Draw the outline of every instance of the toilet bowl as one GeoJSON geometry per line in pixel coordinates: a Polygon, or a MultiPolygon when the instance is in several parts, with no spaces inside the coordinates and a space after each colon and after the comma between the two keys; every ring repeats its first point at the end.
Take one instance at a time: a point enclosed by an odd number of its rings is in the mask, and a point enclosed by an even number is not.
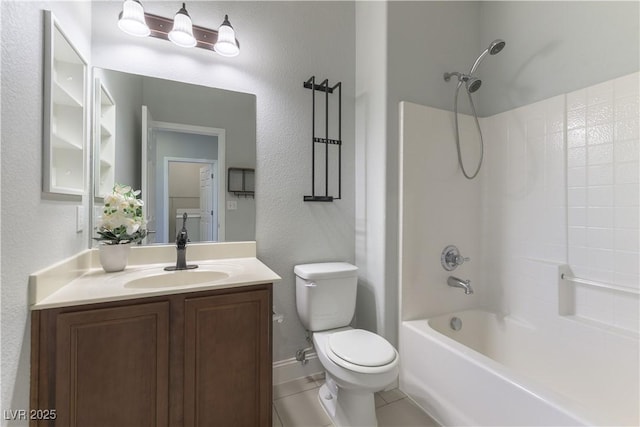
{"type": "Polygon", "coordinates": [[[326,381],[319,391],[320,402],[336,426],[377,426],[375,411],[374,392],[382,390],[394,382],[398,375],[399,369],[398,363],[399,359],[397,351],[382,337],[364,330],[348,328],[342,328],[335,330],[313,333],[313,342],[319,359],[326,372],[326,381]]]}
{"type": "Polygon", "coordinates": [[[374,398],[374,392],[382,390],[393,383],[397,378],[399,370],[398,364],[399,358],[396,349],[382,337],[374,333],[360,329],[355,329],[349,326],[354,313],[357,285],[357,267],[347,263],[316,263],[296,266],[294,270],[296,275],[296,298],[299,317],[306,329],[312,333],[313,343],[321,363],[326,373],[326,381],[319,391],[319,397],[321,404],[336,426],[355,426],[377,427],[374,398]]]}

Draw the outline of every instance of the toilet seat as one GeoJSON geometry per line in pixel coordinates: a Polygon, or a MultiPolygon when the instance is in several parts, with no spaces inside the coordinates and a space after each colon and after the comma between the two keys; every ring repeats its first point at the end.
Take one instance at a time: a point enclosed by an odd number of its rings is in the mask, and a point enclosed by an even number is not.
{"type": "Polygon", "coordinates": [[[342,367],[355,372],[364,373],[377,373],[386,371],[397,365],[398,355],[396,350],[390,343],[380,336],[369,331],[358,329],[352,329],[333,333],[328,336],[326,347],[326,354],[333,362],[342,367]]]}

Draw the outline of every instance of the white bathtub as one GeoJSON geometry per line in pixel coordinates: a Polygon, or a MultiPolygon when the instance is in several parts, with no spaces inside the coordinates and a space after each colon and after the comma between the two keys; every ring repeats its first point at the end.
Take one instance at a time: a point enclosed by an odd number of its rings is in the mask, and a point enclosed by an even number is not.
{"type": "Polygon", "coordinates": [[[553,337],[514,319],[483,311],[464,311],[423,320],[403,321],[400,328],[400,388],[443,425],[505,426],[640,425],[638,382],[638,339],[563,319],[553,337]],[[459,317],[463,327],[457,332],[450,327],[451,317],[459,317]]]}

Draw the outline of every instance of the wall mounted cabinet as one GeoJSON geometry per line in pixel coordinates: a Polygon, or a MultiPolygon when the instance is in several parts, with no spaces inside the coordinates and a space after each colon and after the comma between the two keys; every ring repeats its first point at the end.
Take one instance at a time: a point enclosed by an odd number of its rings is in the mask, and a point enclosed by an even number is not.
{"type": "Polygon", "coordinates": [[[251,168],[242,168],[230,167],[228,170],[227,185],[228,183],[228,192],[232,193],[237,196],[254,197],[255,191],[255,170],[251,168]]]}
{"type": "Polygon", "coordinates": [[[44,86],[44,117],[43,192],[48,193],[83,195],[85,188],[86,107],[87,63],[64,33],[51,11],[45,11],[44,86]]]}
{"type": "Polygon", "coordinates": [[[95,183],[95,195],[101,198],[112,192],[115,180],[116,105],[113,98],[99,78],[95,78],[95,87],[94,100],[94,112],[95,116],[94,123],[95,175],[94,179],[95,183]]]}

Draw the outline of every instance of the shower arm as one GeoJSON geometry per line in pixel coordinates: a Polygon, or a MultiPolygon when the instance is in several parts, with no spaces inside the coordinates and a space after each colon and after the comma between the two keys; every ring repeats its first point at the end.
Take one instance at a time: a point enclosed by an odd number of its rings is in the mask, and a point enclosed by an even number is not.
{"type": "Polygon", "coordinates": [[[448,82],[452,78],[450,77],[455,76],[458,78],[457,89],[459,89],[462,84],[463,83],[468,81],[471,77],[470,75],[465,74],[457,72],[446,72],[448,73],[444,73],[444,80],[448,82]]]}
{"type": "Polygon", "coordinates": [[[489,48],[488,48],[484,50],[476,60],[470,70],[468,74],[471,75],[475,72],[477,68],[480,64],[481,62],[484,58],[489,52],[489,48]]]}

